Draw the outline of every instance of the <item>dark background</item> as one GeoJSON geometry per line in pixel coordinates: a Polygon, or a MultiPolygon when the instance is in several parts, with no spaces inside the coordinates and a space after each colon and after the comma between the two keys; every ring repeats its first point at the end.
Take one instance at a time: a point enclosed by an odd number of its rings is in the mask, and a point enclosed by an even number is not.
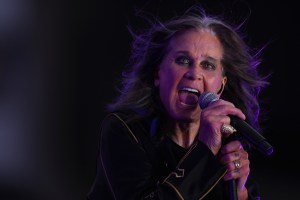
{"type": "Polygon", "coordinates": [[[126,26],[143,27],[143,23],[135,18],[135,11],[147,10],[162,20],[180,13],[194,3],[199,1],[213,13],[224,12],[229,20],[240,22],[247,18],[244,27],[248,44],[254,48],[269,43],[263,53],[263,60],[261,67],[263,73],[272,72],[270,79],[271,85],[261,93],[262,110],[265,114],[262,123],[264,129],[263,134],[274,147],[274,153],[270,156],[265,156],[258,152],[253,152],[250,156],[252,174],[260,184],[263,200],[300,199],[299,182],[299,157],[298,140],[300,131],[298,114],[300,110],[298,101],[299,89],[299,10],[296,1],[265,1],[255,0],[249,1],[209,0],[205,1],[171,0],[86,1],[50,0],[39,1],[29,0],[1,0],[0,6],[0,199],[15,200],[19,199],[56,200],[70,200],[85,199],[95,176],[99,128],[106,103],[110,102],[116,95],[115,87],[120,77],[120,73],[128,58],[131,39],[126,26]]]}

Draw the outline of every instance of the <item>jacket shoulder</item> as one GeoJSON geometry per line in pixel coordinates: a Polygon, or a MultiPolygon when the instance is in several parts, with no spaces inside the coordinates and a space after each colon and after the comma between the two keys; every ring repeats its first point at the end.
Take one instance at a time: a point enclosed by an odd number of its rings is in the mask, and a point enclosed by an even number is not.
{"type": "Polygon", "coordinates": [[[141,138],[148,137],[149,129],[149,122],[141,115],[133,111],[119,111],[117,112],[113,112],[106,114],[101,124],[102,130],[107,128],[112,129],[119,129],[125,130],[133,137],[135,141],[139,143],[141,139],[141,138]]]}

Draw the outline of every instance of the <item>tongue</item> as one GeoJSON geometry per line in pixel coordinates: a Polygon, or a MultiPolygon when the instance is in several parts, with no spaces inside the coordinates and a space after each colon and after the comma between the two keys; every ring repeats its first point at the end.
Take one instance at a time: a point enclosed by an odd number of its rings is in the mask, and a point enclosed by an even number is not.
{"type": "Polygon", "coordinates": [[[189,105],[196,105],[198,102],[198,96],[195,94],[190,92],[184,91],[180,91],[179,94],[179,98],[181,102],[186,104],[189,105]]]}

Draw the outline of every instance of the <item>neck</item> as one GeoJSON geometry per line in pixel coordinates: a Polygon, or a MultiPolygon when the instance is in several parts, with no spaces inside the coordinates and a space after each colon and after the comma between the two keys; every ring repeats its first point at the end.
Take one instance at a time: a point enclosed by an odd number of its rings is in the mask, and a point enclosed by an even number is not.
{"type": "Polygon", "coordinates": [[[183,124],[176,124],[174,127],[174,131],[170,136],[171,139],[176,143],[181,146],[185,148],[189,148],[194,142],[197,136],[199,127],[198,124],[185,123],[183,124]]]}

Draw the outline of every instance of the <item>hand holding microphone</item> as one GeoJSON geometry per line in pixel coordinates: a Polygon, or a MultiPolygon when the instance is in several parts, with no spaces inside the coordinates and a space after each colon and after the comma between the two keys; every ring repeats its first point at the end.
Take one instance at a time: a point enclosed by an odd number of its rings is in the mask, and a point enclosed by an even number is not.
{"type": "Polygon", "coordinates": [[[200,119],[199,140],[203,142],[213,153],[222,165],[226,166],[227,171],[223,179],[227,182],[226,186],[229,188],[225,190],[228,192],[227,196],[232,200],[243,199],[247,199],[247,189],[244,187],[250,172],[248,153],[244,150],[240,141],[235,139],[235,134],[231,134],[237,130],[230,125],[231,118],[227,115],[235,115],[244,120],[246,118],[244,114],[230,102],[223,100],[218,100],[217,96],[212,93],[214,96],[203,93],[199,99],[200,106],[202,109],[200,119]],[[211,105],[210,104],[216,101],[218,101],[211,105]]]}
{"type": "MultiPolygon", "coordinates": [[[[246,118],[244,114],[230,102],[222,100],[213,105],[208,107],[209,103],[205,108],[207,109],[202,109],[200,119],[199,140],[203,142],[211,150],[214,155],[217,155],[222,145],[225,140],[224,139],[231,135],[236,129],[230,125],[230,119],[229,114],[238,116],[239,118],[244,119],[246,118]]],[[[201,94],[199,100],[203,99],[201,94]]],[[[203,103],[207,103],[206,101],[203,103]]]]}
{"type": "MultiPolygon", "coordinates": [[[[230,123],[232,127],[239,131],[245,138],[259,150],[266,155],[270,155],[273,151],[273,147],[268,143],[264,137],[243,120],[235,116],[230,115],[230,123]]],[[[220,99],[214,93],[210,92],[205,92],[200,95],[199,100],[199,104],[202,109],[206,108],[207,106],[216,101],[220,99]]]]}

